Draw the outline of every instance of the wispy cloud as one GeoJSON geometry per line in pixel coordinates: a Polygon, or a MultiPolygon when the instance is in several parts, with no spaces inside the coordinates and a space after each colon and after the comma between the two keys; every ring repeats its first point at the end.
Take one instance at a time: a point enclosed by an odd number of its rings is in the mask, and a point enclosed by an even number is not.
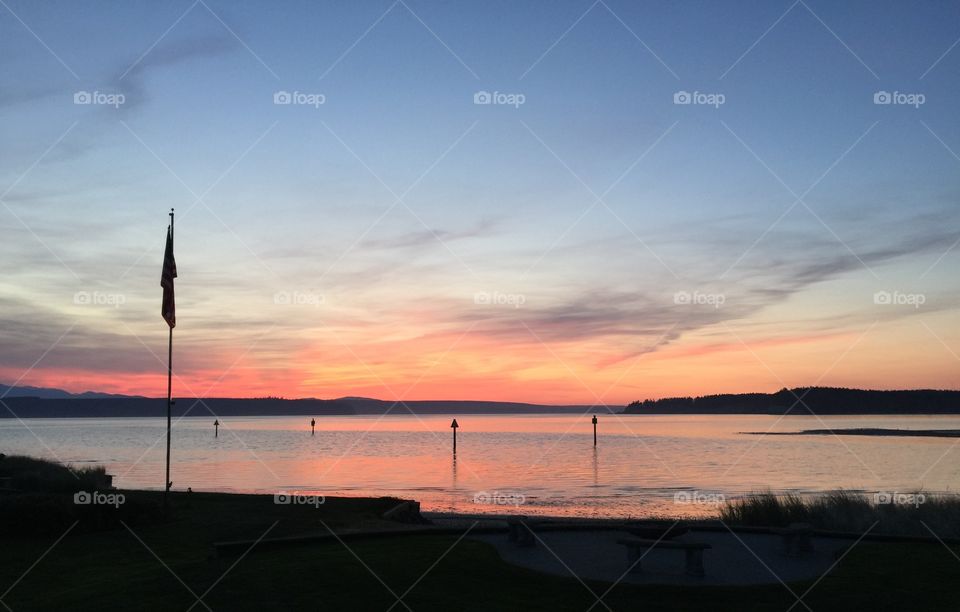
{"type": "Polygon", "coordinates": [[[374,249],[403,249],[427,246],[473,238],[488,237],[493,235],[500,222],[488,218],[484,218],[470,228],[459,230],[448,230],[439,228],[425,229],[384,238],[368,239],[362,242],[361,246],[374,249]]]}

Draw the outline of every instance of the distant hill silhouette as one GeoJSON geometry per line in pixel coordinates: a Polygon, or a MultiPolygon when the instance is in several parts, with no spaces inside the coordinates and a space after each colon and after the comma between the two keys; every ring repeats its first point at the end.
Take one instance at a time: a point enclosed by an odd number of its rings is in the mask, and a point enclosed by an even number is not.
{"type": "Polygon", "coordinates": [[[818,415],[873,414],[960,414],[960,391],[946,390],[869,390],[823,387],[801,387],[790,390],[785,388],[775,393],[720,394],[695,397],[679,397],[654,400],[635,401],[627,406],[624,412],[630,414],[781,414],[803,415],[812,412],[818,415]],[[796,400],[802,397],[802,404],[796,400]]]}
{"type": "MultiPolygon", "coordinates": [[[[443,414],[454,413],[471,414],[520,413],[525,414],[548,413],[577,413],[582,414],[591,407],[584,405],[545,405],[515,402],[480,401],[474,400],[418,400],[410,401],[404,400],[402,404],[398,404],[390,410],[391,414],[409,414],[408,408],[418,414],[443,414]]],[[[394,401],[355,397],[345,397],[335,401],[349,402],[360,414],[381,414],[393,406],[394,401]]],[[[595,412],[613,412],[600,407],[595,412]]]]}
{"type": "MultiPolygon", "coordinates": [[[[380,415],[388,412],[395,415],[424,414],[493,414],[522,413],[527,414],[565,412],[584,413],[588,406],[553,406],[518,403],[474,401],[405,401],[401,404],[390,401],[366,398],[344,398],[333,400],[312,399],[287,399],[272,397],[268,398],[205,398],[201,401],[191,398],[179,398],[172,411],[172,416],[245,416],[340,415],[380,415]]],[[[166,415],[166,398],[154,398],[114,396],[96,397],[68,394],[66,397],[8,396],[2,399],[10,410],[0,409],[0,418],[27,418],[116,417],[157,417],[166,415]]]]}
{"type": "MultiPolygon", "coordinates": [[[[818,415],[843,414],[960,414],[960,391],[940,390],[907,390],[883,391],[820,387],[802,387],[773,393],[720,394],[695,397],[679,397],[632,402],[623,411],[628,414],[785,414],[801,415],[809,414],[807,407],[818,415]],[[803,404],[797,402],[794,393],[803,399],[803,404]]],[[[332,400],[315,399],[253,398],[204,398],[201,403],[186,397],[178,399],[172,415],[178,417],[189,411],[190,416],[380,415],[388,412],[395,415],[424,414],[495,414],[602,413],[615,411],[601,406],[573,405],[556,406],[514,402],[455,400],[413,400],[394,405],[393,401],[359,397],[345,397],[332,400]]],[[[10,410],[0,409],[0,418],[133,417],[157,417],[166,415],[166,398],[115,395],[90,391],[76,394],[58,389],[0,385],[0,395],[10,410]]]]}
{"type": "MultiPolygon", "coordinates": [[[[11,410],[0,410],[0,417],[41,418],[102,417],[155,417],[166,416],[166,398],[121,397],[93,398],[67,398],[7,397],[2,400],[11,410]]],[[[298,415],[341,415],[357,413],[351,405],[336,400],[260,398],[205,398],[200,401],[189,398],[178,398],[171,412],[173,417],[188,416],[245,416],[298,415]]]]}
{"type": "Polygon", "coordinates": [[[6,398],[23,397],[31,397],[47,399],[68,399],[91,398],[116,398],[143,397],[88,391],[77,394],[66,391],[61,389],[29,386],[11,386],[0,384],[0,397],[6,398]]]}

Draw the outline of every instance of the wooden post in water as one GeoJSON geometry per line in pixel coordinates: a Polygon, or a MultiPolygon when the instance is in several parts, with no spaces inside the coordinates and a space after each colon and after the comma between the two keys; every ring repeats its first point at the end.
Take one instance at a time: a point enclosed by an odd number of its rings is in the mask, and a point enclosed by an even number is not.
{"type": "Polygon", "coordinates": [[[594,447],[598,446],[597,445],[597,424],[598,420],[595,414],[592,418],[593,430],[593,437],[594,447]]]}
{"type": "Polygon", "coordinates": [[[453,453],[455,456],[457,445],[457,429],[459,426],[455,417],[452,422],[450,427],[452,428],[453,432],[453,453]]]}
{"type": "Polygon", "coordinates": [[[215,438],[219,437],[218,436],[218,429],[220,424],[218,419],[214,421],[215,431],[215,438]]]}

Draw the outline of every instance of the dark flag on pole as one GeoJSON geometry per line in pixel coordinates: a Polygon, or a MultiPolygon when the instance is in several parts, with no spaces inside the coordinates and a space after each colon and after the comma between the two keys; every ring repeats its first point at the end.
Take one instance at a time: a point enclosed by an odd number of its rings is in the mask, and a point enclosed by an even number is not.
{"type": "Polygon", "coordinates": [[[178,276],[174,256],[173,238],[174,218],[174,211],[171,207],[170,215],[170,222],[167,233],[161,281],[163,292],[161,315],[168,325],[169,339],[168,350],[167,413],[165,484],[163,501],[164,515],[167,516],[168,506],[167,493],[171,490],[172,483],[170,477],[171,429],[171,415],[173,402],[172,395],[172,350],[173,330],[176,324],[174,288],[174,279],[178,276]]]}
{"type": "Polygon", "coordinates": [[[174,328],[176,324],[175,309],[174,280],[177,276],[177,272],[173,249],[173,237],[172,228],[168,227],[161,281],[161,285],[163,289],[162,308],[162,316],[166,321],[170,328],[174,328]]]}

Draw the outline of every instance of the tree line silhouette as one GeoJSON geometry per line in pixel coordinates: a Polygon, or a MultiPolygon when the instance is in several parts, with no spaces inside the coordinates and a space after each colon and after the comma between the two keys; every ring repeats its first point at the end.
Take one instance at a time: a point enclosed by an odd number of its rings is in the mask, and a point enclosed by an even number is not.
{"type": "Polygon", "coordinates": [[[827,387],[799,387],[792,389],[784,388],[774,393],[719,394],[693,397],[676,397],[632,402],[625,408],[625,413],[632,414],[656,413],[739,414],[747,413],[804,415],[812,412],[819,415],[828,414],[947,414],[960,413],[960,391],[950,390],[869,390],[827,387]]]}

